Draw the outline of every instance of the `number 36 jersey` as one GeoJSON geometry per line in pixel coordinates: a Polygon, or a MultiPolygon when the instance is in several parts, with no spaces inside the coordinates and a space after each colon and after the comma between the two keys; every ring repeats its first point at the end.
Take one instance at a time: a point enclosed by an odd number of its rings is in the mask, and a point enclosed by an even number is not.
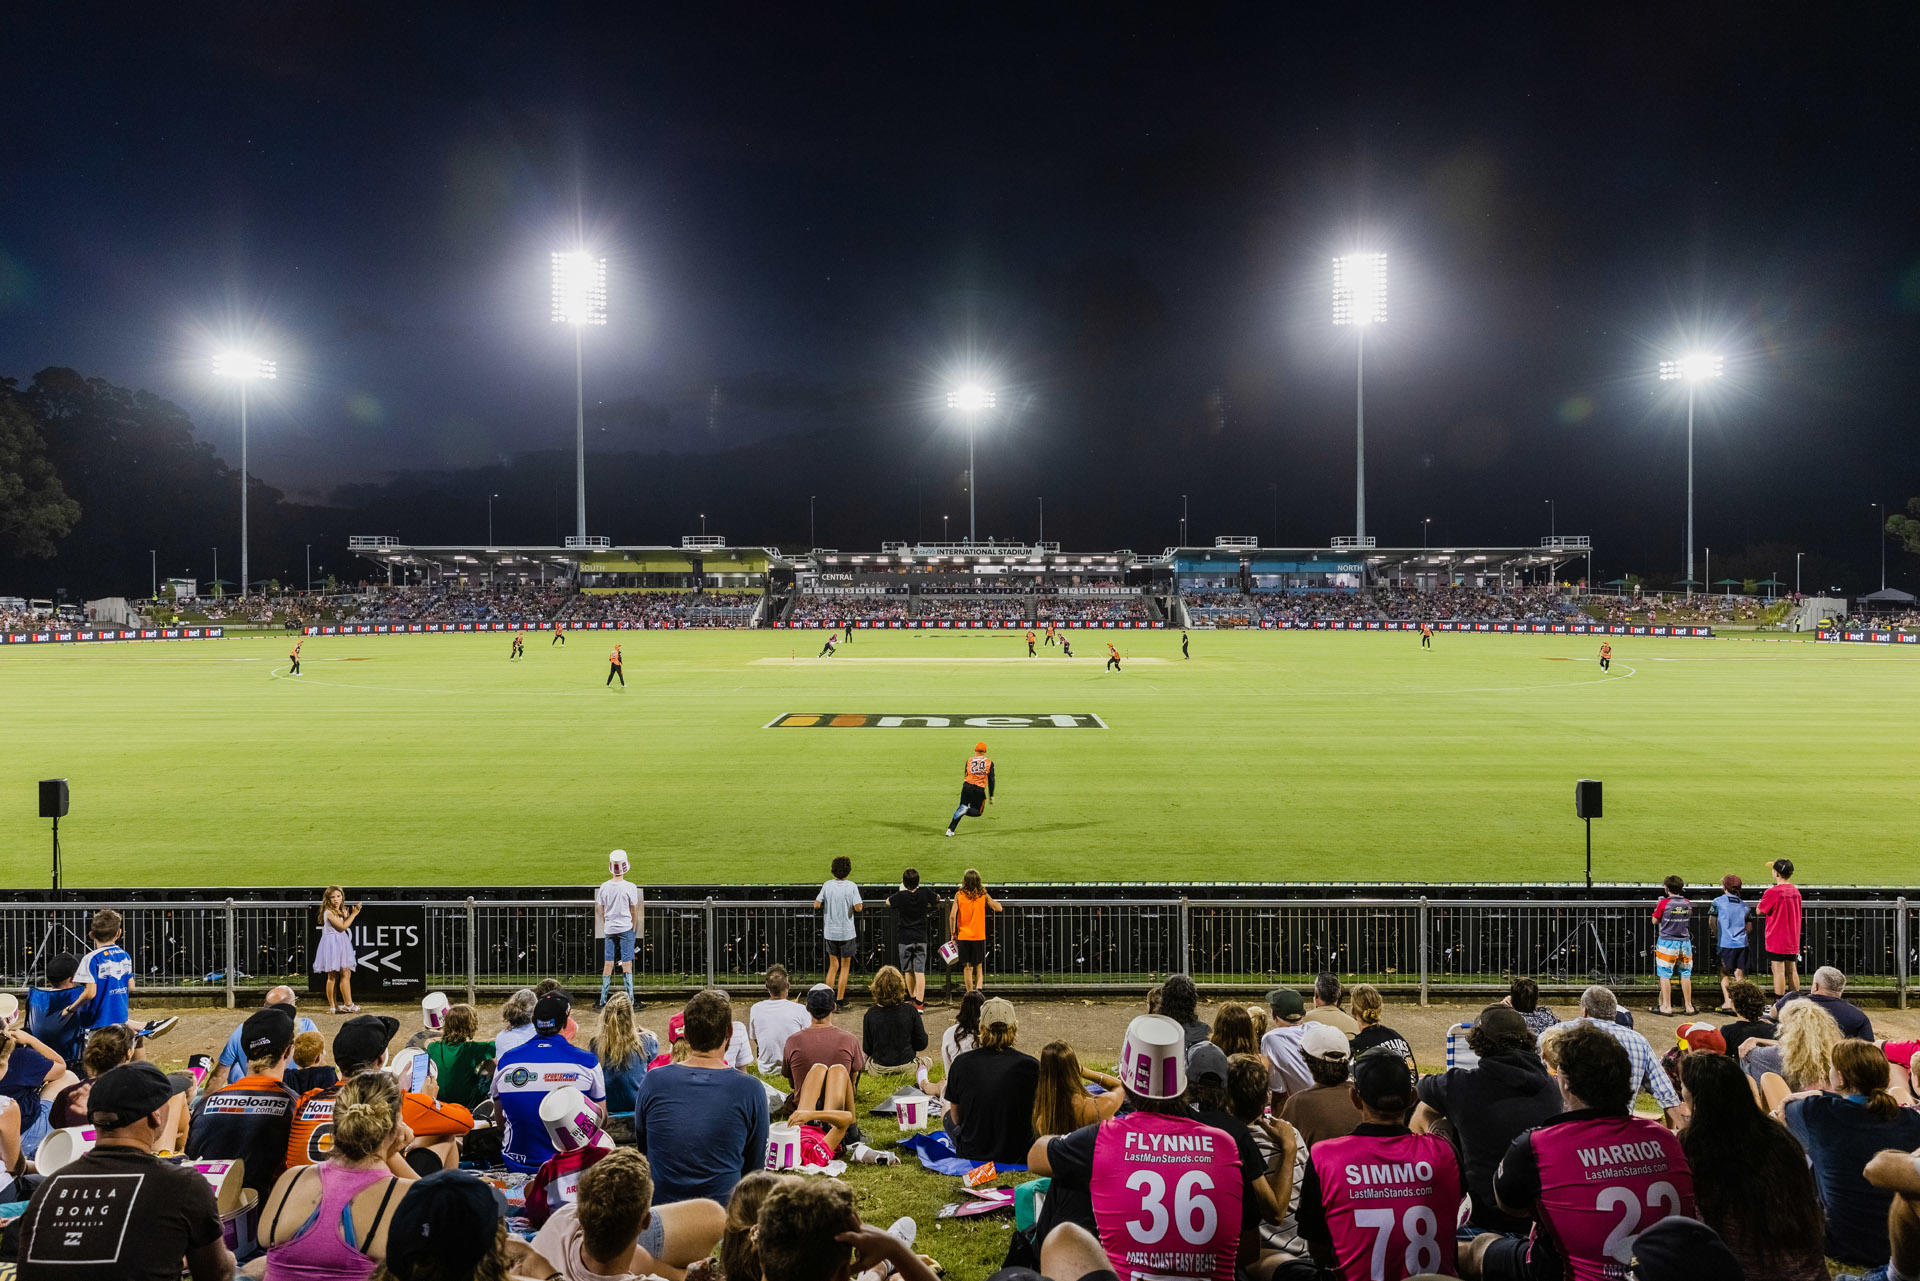
{"type": "Polygon", "coordinates": [[[1351,1136],[1322,1140],[1313,1146],[1309,1156],[1325,1222],[1342,1277],[1354,1281],[1397,1281],[1420,1274],[1456,1275],[1456,1221],[1462,1198],[1462,1179],[1455,1154],[1448,1140],[1432,1134],[1412,1134],[1402,1129],[1367,1125],[1351,1136]]]}
{"type": "Polygon", "coordinates": [[[1101,1124],[1095,1141],[1090,1186],[1099,1238],[1120,1281],[1232,1281],[1241,1236],[1244,1176],[1236,1143],[1227,1133],[1193,1118],[1132,1111],[1101,1124]]]}
{"type": "Polygon", "coordinates": [[[1537,1207],[1531,1254],[1535,1276],[1554,1276],[1581,1281],[1620,1281],[1629,1275],[1633,1238],[1660,1220],[1672,1216],[1696,1217],[1693,1180],[1678,1137],[1653,1121],[1582,1109],[1564,1114],[1557,1122],[1520,1134],[1509,1149],[1494,1182],[1497,1194],[1504,1205],[1537,1207]]]}

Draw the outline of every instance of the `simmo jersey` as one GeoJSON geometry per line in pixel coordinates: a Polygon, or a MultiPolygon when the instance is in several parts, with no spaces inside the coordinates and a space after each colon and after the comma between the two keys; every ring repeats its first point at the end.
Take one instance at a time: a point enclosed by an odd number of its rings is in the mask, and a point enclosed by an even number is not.
{"type": "Polygon", "coordinates": [[[1397,1281],[1423,1273],[1457,1276],[1455,1222],[1462,1198],[1462,1177],[1450,1142],[1434,1134],[1361,1134],[1321,1140],[1310,1149],[1327,1225],[1342,1276],[1350,1281],[1397,1281]]]}
{"type": "Polygon", "coordinates": [[[1580,1118],[1536,1129],[1515,1142],[1530,1144],[1538,1169],[1539,1185],[1536,1233],[1553,1239],[1573,1281],[1619,1281],[1627,1276],[1633,1238],[1666,1216],[1695,1217],[1693,1181],[1678,1138],[1657,1123],[1628,1116],[1599,1116],[1581,1113],[1580,1118]]]}
{"type": "Polygon", "coordinates": [[[1190,1118],[1134,1111],[1101,1124],[1094,1147],[1090,1187],[1099,1238],[1120,1281],[1232,1281],[1242,1225],[1243,1178],[1236,1146],[1229,1134],[1190,1118]]]}

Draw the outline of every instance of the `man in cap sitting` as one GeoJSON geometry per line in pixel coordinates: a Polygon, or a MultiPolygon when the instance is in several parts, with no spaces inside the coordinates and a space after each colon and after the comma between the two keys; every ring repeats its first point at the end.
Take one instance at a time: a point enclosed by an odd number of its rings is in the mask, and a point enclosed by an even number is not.
{"type": "Polygon", "coordinates": [[[564,994],[556,992],[538,999],[533,1012],[534,1038],[499,1054],[490,1090],[504,1128],[502,1154],[509,1170],[531,1173],[555,1155],[540,1117],[540,1105],[547,1093],[570,1085],[596,1106],[597,1121],[604,1125],[605,1086],[602,1070],[594,1053],[574,1047],[563,1035],[571,1004],[564,994]]]}
{"type": "Polygon", "coordinates": [[[1313,1085],[1305,1090],[1290,1094],[1280,1114],[1282,1119],[1295,1127],[1308,1147],[1328,1138],[1350,1134],[1364,1119],[1349,1087],[1350,1046],[1347,1038],[1331,1025],[1311,1021],[1304,1024],[1301,1046],[1313,1085]]]}
{"type": "Polygon", "coordinates": [[[1118,1065],[1127,1104],[1118,1115],[1063,1136],[1037,1140],[1028,1154],[1029,1169],[1054,1179],[1042,1230],[1049,1233],[1058,1222],[1079,1222],[1088,1202],[1099,1240],[1121,1281],[1142,1273],[1158,1277],[1202,1279],[1228,1275],[1254,1257],[1258,1213],[1246,1214],[1249,1178],[1264,1176],[1264,1170],[1246,1171],[1233,1137],[1196,1119],[1186,1102],[1188,1062],[1181,1025],[1162,1015],[1143,1015],[1130,1022],[1118,1065]]]}
{"type": "Polygon", "coordinates": [[[1277,988],[1268,993],[1267,998],[1273,1025],[1261,1040],[1261,1054],[1269,1069],[1272,1111],[1279,1113],[1288,1095],[1306,1090],[1313,1084],[1302,1046],[1306,1030],[1304,1001],[1298,992],[1290,988],[1277,988]]]}
{"type": "MultiPolygon", "coordinates": [[[[331,1153],[333,1108],[343,1083],[364,1072],[385,1070],[387,1049],[399,1029],[399,1021],[393,1017],[364,1014],[348,1019],[334,1038],[332,1051],[341,1077],[334,1085],[308,1090],[297,1101],[287,1147],[287,1166],[323,1163],[331,1153]]],[[[401,1149],[388,1160],[389,1171],[408,1180],[458,1164],[459,1140],[473,1128],[472,1114],[465,1107],[436,1100],[437,1084],[431,1075],[424,1076],[421,1090],[412,1090],[411,1071],[402,1082],[402,1125],[409,1133],[401,1149]]],[[[415,1052],[403,1052],[395,1066],[410,1069],[415,1052]]]]}
{"type": "Polygon", "coordinates": [[[152,1154],[165,1125],[165,1111],[174,1091],[166,1076],[150,1063],[137,1062],[109,1070],[91,1085],[89,1115],[98,1132],[96,1147],[42,1181],[22,1217],[19,1256],[21,1278],[59,1277],[64,1281],[179,1281],[183,1268],[196,1281],[226,1281],[234,1275],[235,1261],[225,1245],[213,1189],[194,1169],[157,1160],[152,1154]]]}
{"type": "Polygon", "coordinates": [[[1039,1079],[1039,1060],[1015,1048],[1018,1024],[1012,1003],[996,996],[983,1002],[976,1047],[956,1057],[943,1085],[946,1110],[943,1120],[957,1155],[977,1162],[1020,1163],[1034,1139],[1032,1112],[1039,1079]]]}
{"type": "Polygon", "coordinates": [[[293,1015],[283,1007],[271,1006],[252,1013],[241,1027],[242,1049],[248,1067],[245,1076],[202,1097],[190,1124],[186,1152],[191,1159],[242,1159],[245,1164],[245,1186],[254,1189],[262,1201],[284,1170],[289,1133],[298,1095],[284,1083],[284,1074],[291,1061],[295,1024],[293,1015]]]}

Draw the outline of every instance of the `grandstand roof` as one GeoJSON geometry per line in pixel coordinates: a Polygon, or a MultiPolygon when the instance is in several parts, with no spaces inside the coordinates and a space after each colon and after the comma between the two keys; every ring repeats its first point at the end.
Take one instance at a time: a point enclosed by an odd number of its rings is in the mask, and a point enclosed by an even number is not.
{"type": "Polygon", "coordinates": [[[526,545],[411,545],[387,537],[357,536],[349,540],[349,551],[380,564],[411,569],[438,568],[444,572],[471,573],[491,566],[517,573],[530,573],[540,566],[570,572],[575,569],[639,572],[691,572],[691,560],[698,557],[710,572],[727,572],[728,565],[738,565],[741,572],[763,572],[770,563],[785,563],[786,558],[775,549],[760,547],[727,547],[710,538],[685,540],[682,546],[635,545],[578,547],[526,545]]]}
{"type": "Polygon", "coordinates": [[[1195,565],[1220,564],[1223,568],[1246,562],[1272,562],[1293,565],[1365,563],[1373,574],[1394,571],[1444,573],[1466,569],[1476,572],[1546,568],[1591,556],[1591,542],[1586,536],[1562,536],[1542,539],[1539,546],[1459,546],[1402,548],[1346,545],[1352,540],[1339,540],[1331,547],[1272,547],[1259,545],[1257,540],[1218,539],[1213,546],[1169,547],[1151,563],[1189,570],[1195,565]]]}

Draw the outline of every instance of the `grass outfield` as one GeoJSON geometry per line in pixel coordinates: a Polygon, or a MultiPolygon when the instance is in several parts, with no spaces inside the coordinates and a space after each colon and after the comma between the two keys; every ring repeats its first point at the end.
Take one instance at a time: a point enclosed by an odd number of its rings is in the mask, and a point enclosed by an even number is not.
{"type": "Polygon", "coordinates": [[[862,633],[832,661],[814,661],[820,632],[626,633],[627,690],[604,688],[609,635],[574,633],[564,650],[532,637],[525,661],[509,665],[505,635],[309,638],[300,678],[285,675],[286,637],[0,650],[0,884],[45,885],[49,836],[35,809],[34,779],[69,776],[74,806],[61,834],[69,886],[351,884],[534,884],[594,881],[606,848],[625,846],[648,883],[813,881],[835,853],[854,857],[857,878],[884,884],[906,862],[940,883],[977,864],[991,880],[1305,880],[1562,881],[1580,877],[1581,830],[1570,809],[1574,777],[1604,779],[1607,817],[1595,824],[1595,879],[1641,881],[1676,870],[1697,883],[1736,869],[1752,884],[1783,851],[1816,883],[1909,883],[1920,656],[1903,650],[1776,641],[1616,638],[1613,674],[1596,669],[1596,637],[1440,636],[1425,654],[1411,634],[1197,632],[1183,662],[1177,632],[1109,634],[1134,662],[1118,676],[1102,672],[1105,633],[1078,633],[1072,662],[1045,648],[1031,661],[1016,634],[862,633]],[[787,713],[1095,714],[1107,729],[762,728],[787,713]],[[942,839],[971,743],[983,736],[1000,768],[1000,803],[942,839]]]}

